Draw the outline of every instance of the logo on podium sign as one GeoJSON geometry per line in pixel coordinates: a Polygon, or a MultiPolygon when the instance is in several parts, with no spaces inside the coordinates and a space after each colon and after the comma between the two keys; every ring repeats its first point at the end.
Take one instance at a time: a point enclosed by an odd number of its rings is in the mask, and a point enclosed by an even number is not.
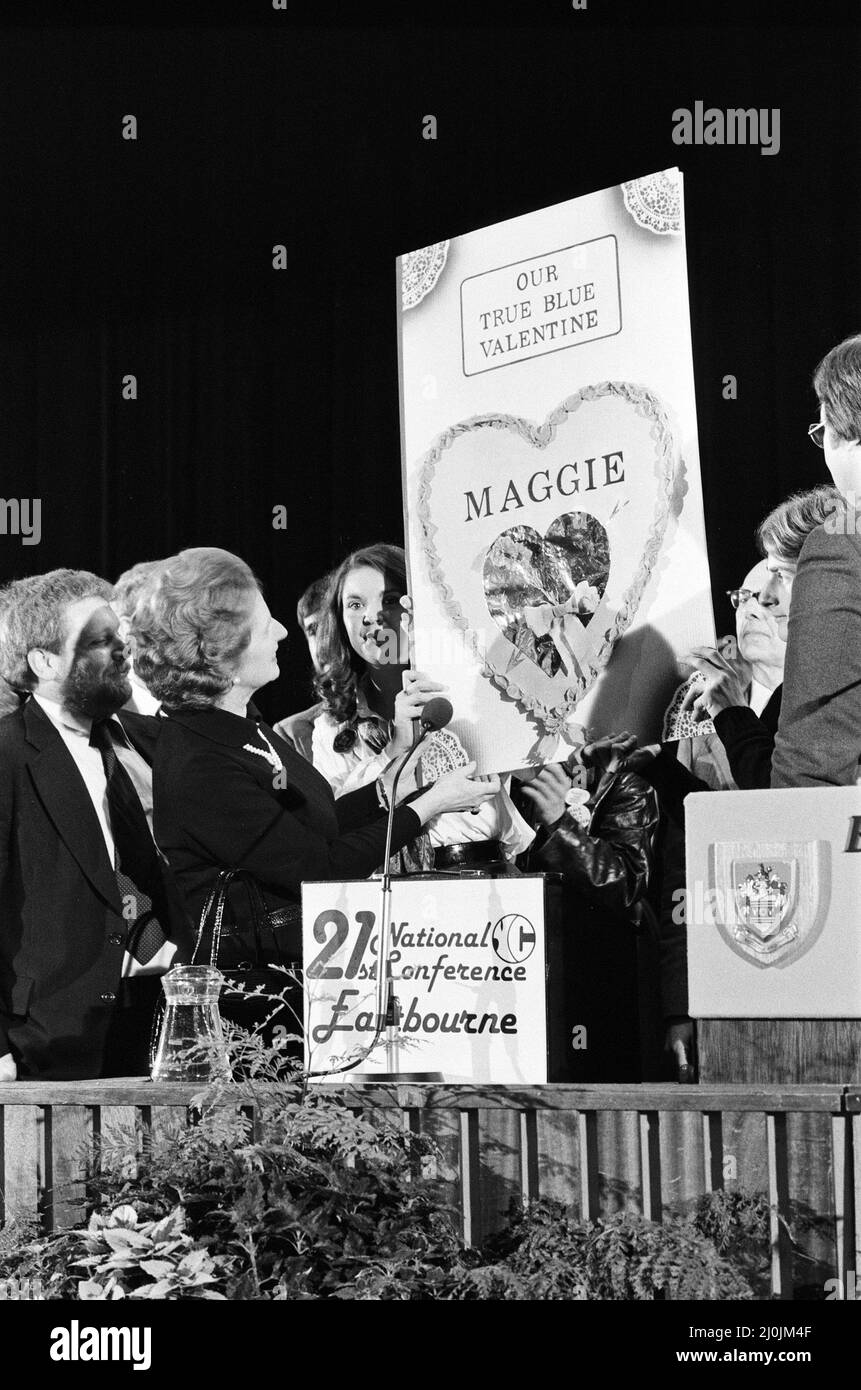
{"type": "Polygon", "coordinates": [[[718,842],[711,846],[711,859],[713,901],[718,905],[717,928],[732,951],[761,968],[783,967],[799,959],[813,946],[824,926],[830,895],[830,846],[827,840],[789,843],[718,842]]]}
{"type": "Polygon", "coordinates": [[[491,938],[491,944],[494,952],[500,960],[513,964],[519,964],[525,961],[531,956],[536,944],[536,932],[531,922],[521,914],[510,914],[503,917],[495,924],[491,938]]]}

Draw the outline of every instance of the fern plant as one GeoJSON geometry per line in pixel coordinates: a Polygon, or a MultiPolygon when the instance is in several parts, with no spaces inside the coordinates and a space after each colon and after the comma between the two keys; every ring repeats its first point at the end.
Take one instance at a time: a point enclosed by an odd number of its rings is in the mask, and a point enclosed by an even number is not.
{"type": "Polygon", "coordinates": [[[591,1223],[555,1202],[539,1202],[512,1214],[506,1227],[480,1250],[464,1248],[433,1186],[419,1175],[432,1143],[403,1129],[397,1111],[353,1109],[327,1086],[312,1086],[282,1047],[266,1047],[259,1038],[234,1032],[230,1044],[244,1079],[238,1084],[221,1083],[197,1098],[197,1123],[139,1147],[136,1134],[108,1132],[92,1159],[89,1187],[95,1205],[83,1228],[40,1237],[24,1231],[0,1245],[0,1279],[40,1287],[45,1298],[77,1299],[422,1300],[748,1299],[767,1269],[768,1208],[764,1198],[712,1194],[687,1216],[671,1216],[660,1226],[626,1211],[591,1223]]]}

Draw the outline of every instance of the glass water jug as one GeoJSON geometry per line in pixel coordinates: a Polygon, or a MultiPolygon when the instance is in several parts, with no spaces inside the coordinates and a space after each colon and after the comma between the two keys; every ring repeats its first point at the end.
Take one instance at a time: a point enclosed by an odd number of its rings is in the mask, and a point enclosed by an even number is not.
{"type": "Polygon", "coordinates": [[[152,1080],[163,1082],[206,1082],[230,1076],[218,1000],[224,978],[220,971],[211,966],[180,965],[172,968],[162,979],[165,1007],[151,1073],[152,1080]]]}

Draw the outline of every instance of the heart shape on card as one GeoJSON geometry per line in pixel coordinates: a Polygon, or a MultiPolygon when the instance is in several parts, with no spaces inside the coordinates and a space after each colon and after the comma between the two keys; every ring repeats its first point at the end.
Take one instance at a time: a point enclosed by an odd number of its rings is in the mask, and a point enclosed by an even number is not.
{"type": "Polygon", "coordinates": [[[588,628],[607,586],[610,564],[608,535],[602,523],[588,512],[577,511],[554,518],[543,537],[531,526],[516,526],[502,533],[490,546],[484,561],[483,576],[488,610],[508,640],[551,678],[559,672],[571,678],[589,654],[588,628]]]}
{"type": "Polygon", "coordinates": [[[449,621],[464,637],[481,671],[549,735],[558,733],[602,673],[617,642],[634,621],[659,559],[671,511],[679,454],[667,407],[649,388],[628,382],[606,382],[585,387],[566,398],[541,425],[508,414],[486,414],[459,422],[441,433],[418,466],[416,506],[427,573],[449,621]]]}

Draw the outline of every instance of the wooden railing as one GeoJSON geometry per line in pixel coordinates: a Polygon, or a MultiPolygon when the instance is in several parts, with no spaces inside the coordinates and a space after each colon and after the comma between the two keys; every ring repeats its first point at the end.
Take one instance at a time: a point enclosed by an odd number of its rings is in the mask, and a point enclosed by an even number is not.
{"type": "MultiPolygon", "coordinates": [[[[861,1269],[861,1092],[849,1086],[606,1085],[585,1087],[557,1084],[534,1087],[448,1086],[424,1083],[338,1087],[336,1092],[353,1108],[380,1106],[400,1109],[405,1127],[434,1136],[437,1156],[425,1161],[423,1171],[459,1215],[466,1242],[477,1244],[504,1221],[511,1198],[557,1197],[589,1219],[628,1207],[655,1221],[689,1206],[700,1194],[723,1187],[767,1192],[771,1216],[771,1283],[774,1297],[821,1296],[823,1281],[861,1269]]],[[[130,1080],[0,1084],[0,1220],[37,1221],[48,1231],[79,1221],[84,1203],[84,1157],[94,1138],[114,1130],[161,1134],[188,1123],[188,1105],[198,1088],[130,1080]]]]}

